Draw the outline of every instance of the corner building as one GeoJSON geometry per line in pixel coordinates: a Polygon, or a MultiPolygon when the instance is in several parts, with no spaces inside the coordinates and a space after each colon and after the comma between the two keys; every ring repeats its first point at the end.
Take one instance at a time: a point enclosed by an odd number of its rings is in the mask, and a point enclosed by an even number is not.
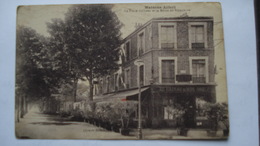
{"type": "MultiPolygon", "coordinates": [[[[127,100],[138,100],[138,80],[140,80],[142,105],[142,114],[144,126],[149,127],[175,127],[177,122],[174,113],[167,107],[181,106],[186,109],[188,118],[187,125],[192,128],[197,127],[202,127],[207,125],[205,118],[205,112],[200,108],[203,103],[216,101],[216,94],[215,89],[216,85],[214,77],[215,75],[214,54],[213,31],[213,17],[176,17],[172,18],[156,18],[152,19],[138,28],[124,39],[121,50],[121,65],[119,70],[114,72],[107,76],[98,79],[98,84],[95,85],[95,94],[94,101],[101,97],[105,100],[116,99],[124,101],[127,100]],[[137,66],[133,63],[138,59],[143,60],[143,65],[137,66]]],[[[135,117],[137,121],[137,111],[135,117]]]]}

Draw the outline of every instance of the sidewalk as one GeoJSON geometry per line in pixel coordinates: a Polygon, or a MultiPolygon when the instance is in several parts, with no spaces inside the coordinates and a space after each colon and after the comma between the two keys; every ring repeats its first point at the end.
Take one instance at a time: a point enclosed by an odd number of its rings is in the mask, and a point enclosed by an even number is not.
{"type": "MultiPolygon", "coordinates": [[[[211,137],[207,135],[207,133],[206,129],[189,129],[187,136],[181,136],[177,134],[177,130],[175,129],[143,129],[142,131],[143,135],[143,139],[164,139],[168,140],[173,139],[180,139],[178,140],[185,139],[191,139],[191,140],[195,139],[199,140],[200,139],[208,139],[206,140],[215,139],[221,139],[219,140],[227,139],[227,137],[224,137],[223,134],[222,130],[217,131],[217,135],[215,137],[211,137]]],[[[136,135],[137,135],[137,130],[134,131],[129,134],[136,135]]]]}
{"type": "Polygon", "coordinates": [[[36,112],[32,111],[34,112],[30,112],[23,117],[18,124],[16,121],[15,129],[16,127],[15,131],[17,138],[26,139],[101,139],[112,139],[110,140],[116,139],[120,140],[127,139],[136,139],[136,137],[134,136],[124,136],[119,133],[108,131],[100,127],[97,127],[93,125],[84,122],[80,122],[70,121],[66,118],[62,118],[56,115],[49,115],[36,112]]]}
{"type": "MultiPolygon", "coordinates": [[[[16,133],[17,137],[21,138],[42,139],[112,139],[110,140],[116,139],[121,140],[125,139],[130,140],[137,140],[137,135],[138,133],[136,128],[131,131],[129,136],[124,136],[118,133],[112,131],[108,131],[100,127],[96,127],[96,126],[88,123],[71,121],[67,118],[62,118],[56,115],[50,115],[42,114],[37,111],[31,111],[22,119],[20,119],[20,123],[16,123],[16,133]]],[[[167,140],[174,139],[209,139],[207,140],[214,139],[227,139],[227,137],[223,137],[223,133],[220,129],[217,133],[216,137],[208,137],[206,129],[189,129],[187,136],[179,136],[176,129],[143,129],[142,131],[143,135],[143,139],[163,139],[167,140]]]]}

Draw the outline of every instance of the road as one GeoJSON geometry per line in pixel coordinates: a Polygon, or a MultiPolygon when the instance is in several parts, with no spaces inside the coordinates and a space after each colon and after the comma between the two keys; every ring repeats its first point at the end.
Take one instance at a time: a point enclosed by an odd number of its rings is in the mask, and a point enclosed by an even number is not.
{"type": "Polygon", "coordinates": [[[24,116],[24,118],[19,120],[21,121],[15,125],[16,127],[16,134],[17,138],[42,139],[136,139],[136,136],[132,135],[133,136],[124,136],[118,133],[110,131],[108,131],[102,128],[83,122],[76,122],[70,121],[66,118],[62,118],[56,115],[48,115],[40,113],[36,107],[32,109],[24,116]]]}
{"type": "MultiPolygon", "coordinates": [[[[136,129],[130,132],[130,136],[124,136],[120,134],[115,132],[109,131],[100,127],[97,127],[91,124],[83,122],[77,122],[71,121],[67,118],[62,118],[57,115],[51,115],[43,114],[39,112],[37,107],[30,110],[20,121],[19,123],[16,123],[16,134],[17,138],[30,139],[126,139],[133,140],[137,139],[137,133],[136,129]]],[[[200,129],[190,129],[187,136],[178,136],[176,129],[143,129],[143,138],[146,139],[226,139],[227,137],[222,137],[222,131],[219,130],[216,137],[211,137],[207,136],[206,130],[200,129]]]]}

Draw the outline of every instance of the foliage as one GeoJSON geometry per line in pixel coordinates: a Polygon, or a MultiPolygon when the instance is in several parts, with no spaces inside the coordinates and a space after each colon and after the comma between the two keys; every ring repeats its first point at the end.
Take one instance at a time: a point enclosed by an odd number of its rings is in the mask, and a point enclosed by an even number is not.
{"type": "Polygon", "coordinates": [[[132,101],[130,102],[124,101],[126,102],[114,102],[98,103],[96,107],[96,111],[95,113],[98,117],[104,121],[108,121],[112,124],[120,122],[121,127],[124,128],[128,128],[131,119],[131,115],[135,112],[137,107],[137,103],[132,101]]]}
{"type": "MultiPolygon", "coordinates": [[[[218,124],[219,122],[227,119],[228,113],[228,107],[226,103],[206,103],[204,109],[205,107],[206,115],[211,124],[211,129],[213,130],[217,130],[218,128],[218,124]]],[[[228,126],[227,124],[226,126],[228,126]]]]}
{"type": "Polygon", "coordinates": [[[16,55],[17,53],[16,60],[16,89],[17,95],[26,97],[33,101],[46,96],[49,96],[54,88],[53,88],[56,84],[58,79],[54,78],[56,72],[52,72],[49,68],[45,68],[44,65],[46,54],[45,42],[46,40],[34,30],[30,28],[19,26],[17,30],[17,50],[16,55]]]}
{"type": "Polygon", "coordinates": [[[74,100],[76,99],[78,80],[88,80],[90,85],[89,90],[89,101],[93,100],[93,79],[102,75],[110,73],[110,71],[118,68],[117,64],[119,47],[121,43],[121,36],[120,29],[122,25],[115,14],[112,10],[113,5],[76,5],[71,7],[65,15],[65,19],[53,19],[47,26],[50,37],[46,38],[40,35],[33,29],[21,26],[17,30],[17,38],[16,81],[16,87],[17,95],[22,96],[27,96],[38,101],[39,98],[48,97],[53,93],[58,92],[58,89],[63,90],[65,94],[69,96],[68,92],[73,92],[74,100]],[[66,87],[66,85],[72,86],[73,91],[66,87]]]}
{"type": "Polygon", "coordinates": [[[187,119],[186,116],[187,109],[180,104],[171,104],[173,105],[168,105],[166,108],[166,109],[168,113],[172,118],[175,122],[176,120],[176,126],[179,128],[184,128],[188,126],[185,124],[187,119]]]}
{"type": "Polygon", "coordinates": [[[112,5],[76,5],[71,7],[65,15],[65,20],[57,19],[53,19],[51,23],[47,23],[48,31],[51,36],[50,41],[50,45],[53,62],[53,68],[57,69],[66,74],[67,80],[65,81],[73,81],[74,85],[74,96],[76,96],[77,81],[85,76],[90,84],[90,101],[93,97],[93,85],[92,83],[94,78],[108,73],[113,69],[118,68],[116,63],[118,54],[118,48],[120,44],[120,36],[121,34],[119,30],[121,28],[121,24],[118,19],[114,12],[111,11],[112,5]]]}
{"type": "Polygon", "coordinates": [[[166,108],[167,111],[169,115],[170,115],[175,119],[182,118],[183,114],[184,116],[185,111],[184,107],[183,107],[179,104],[177,104],[173,106],[168,105],[166,108]]]}
{"type": "Polygon", "coordinates": [[[92,107],[91,109],[92,106],[93,108],[95,103],[91,102],[84,102],[84,107],[83,114],[86,119],[90,119],[95,117],[95,112],[92,107]]]}
{"type": "Polygon", "coordinates": [[[75,101],[76,99],[76,95],[78,79],[83,79],[82,76],[83,76],[79,69],[79,66],[80,62],[76,56],[75,58],[75,52],[76,54],[75,48],[68,48],[68,41],[67,36],[71,33],[67,31],[68,27],[64,21],[60,19],[52,19],[52,23],[47,23],[48,31],[51,36],[49,39],[50,40],[48,44],[49,52],[50,56],[48,57],[51,59],[52,63],[51,65],[53,69],[60,73],[63,78],[63,84],[68,84],[72,85],[72,90],[71,94],[75,101]]]}
{"type": "Polygon", "coordinates": [[[90,86],[90,101],[93,97],[93,79],[101,75],[107,74],[112,70],[117,68],[116,62],[118,59],[118,48],[120,44],[121,35],[120,31],[121,25],[115,13],[111,11],[112,5],[77,5],[71,7],[65,15],[65,25],[66,23],[65,40],[66,46],[70,55],[77,63],[77,69],[86,77],[89,82],[90,86]]]}

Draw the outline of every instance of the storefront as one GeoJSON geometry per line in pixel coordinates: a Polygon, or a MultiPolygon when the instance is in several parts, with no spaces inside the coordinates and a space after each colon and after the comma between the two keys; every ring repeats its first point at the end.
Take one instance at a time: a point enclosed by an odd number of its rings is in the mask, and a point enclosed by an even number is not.
{"type": "Polygon", "coordinates": [[[149,105],[146,109],[149,109],[148,119],[149,119],[151,127],[156,128],[170,127],[174,127],[178,126],[180,115],[185,119],[181,122],[187,127],[192,128],[199,127],[203,127],[202,123],[198,120],[205,116],[205,111],[201,110],[201,106],[205,103],[210,102],[215,102],[215,85],[153,85],[150,87],[151,95],[149,105]]]}
{"type": "MultiPolygon", "coordinates": [[[[203,111],[201,107],[208,102],[215,102],[215,85],[187,85],[152,85],[141,88],[142,119],[142,123],[143,127],[160,128],[165,128],[170,127],[174,128],[178,126],[179,118],[181,114],[185,113],[182,123],[185,124],[186,127],[191,128],[201,127],[205,126],[205,111],[203,111]]],[[[126,90],[121,92],[113,93],[105,95],[99,97],[95,97],[94,101],[98,103],[103,102],[129,102],[138,100],[139,89],[133,89],[131,90],[126,90]]],[[[136,103],[136,111],[131,116],[134,123],[137,123],[138,112],[138,108],[136,103]]]]}

